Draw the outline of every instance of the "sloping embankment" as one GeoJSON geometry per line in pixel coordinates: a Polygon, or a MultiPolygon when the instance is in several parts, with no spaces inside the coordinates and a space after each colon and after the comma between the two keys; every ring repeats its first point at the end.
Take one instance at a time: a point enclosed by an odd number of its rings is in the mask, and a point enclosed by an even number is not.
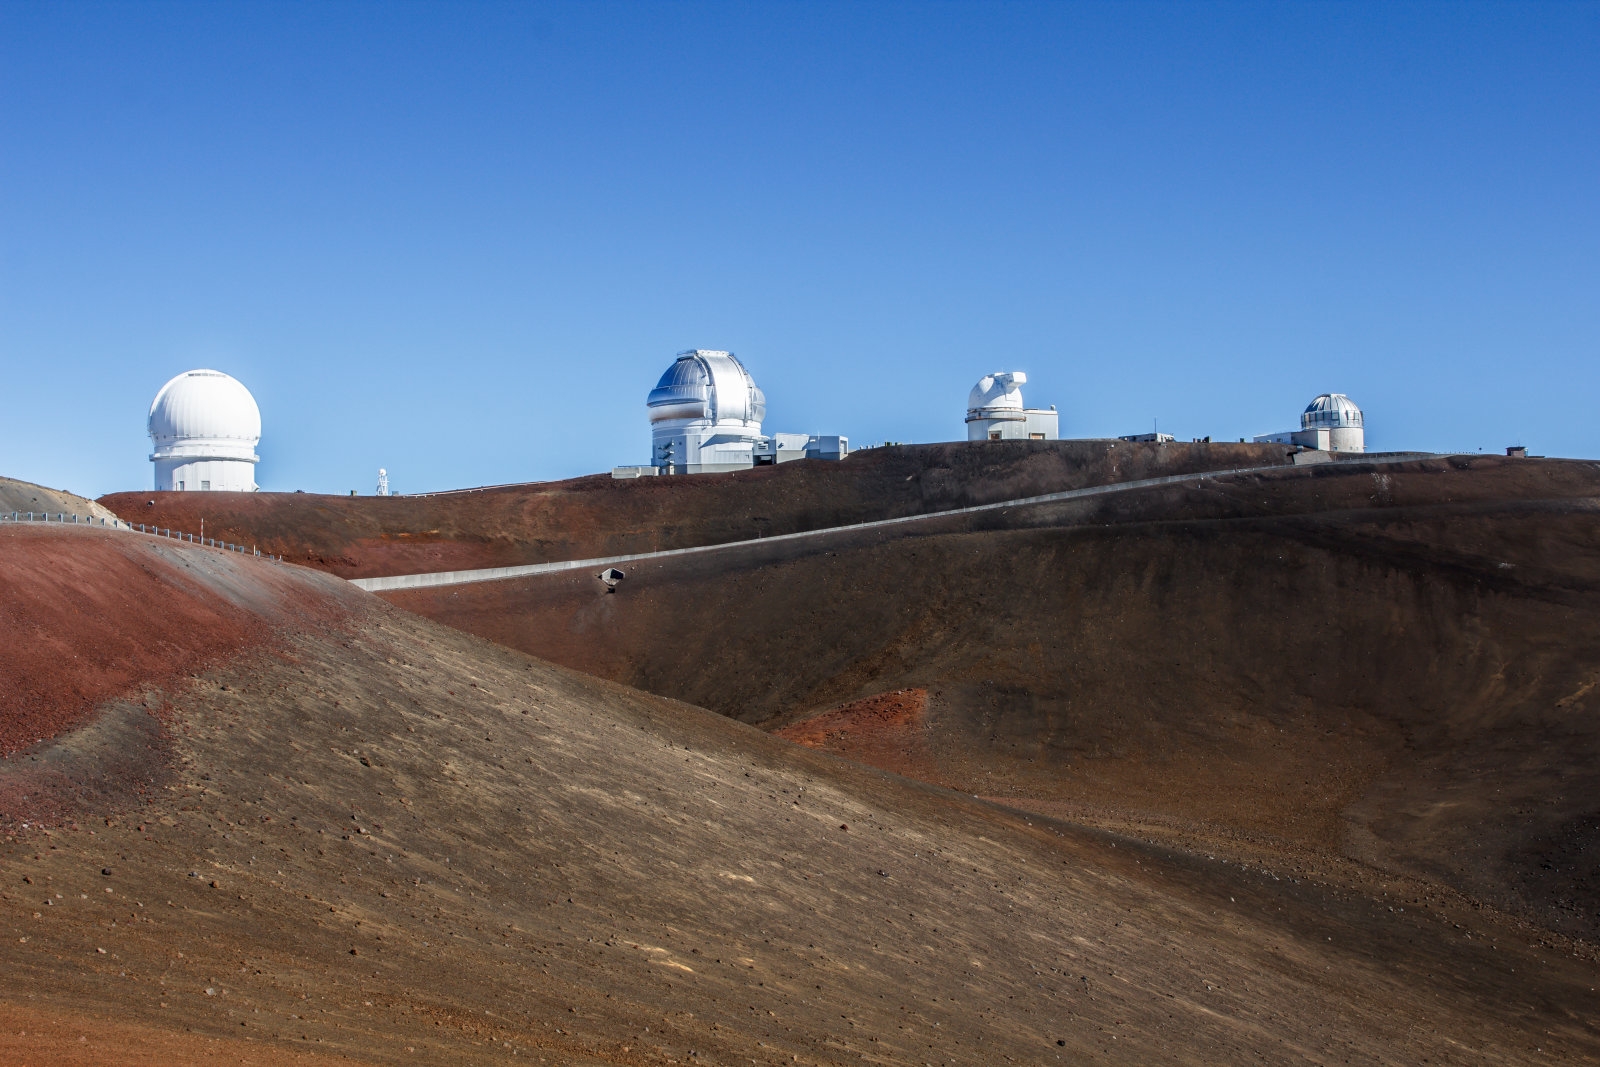
{"type": "Polygon", "coordinates": [[[1210,852],[1286,857],[1292,862],[1352,861],[1450,887],[1553,928],[1600,941],[1595,852],[1600,796],[1592,768],[1600,762],[1600,465],[1481,459],[1410,463],[1379,471],[1330,466],[1013,511],[894,538],[863,534],[635,564],[614,597],[587,573],[386,594],[397,605],[554,661],[774,728],[896,689],[926,689],[929,705],[921,726],[878,732],[864,749],[849,731],[826,746],[899,772],[925,766],[927,779],[1210,852]]]}
{"type": "MultiPolygon", "coordinates": [[[[1600,1048],[1591,1011],[1596,963],[1488,911],[1406,895],[1398,882],[1364,895],[1317,885],[1286,870],[1247,869],[1046,822],[809,751],[712,714],[553,667],[393,609],[324,577],[218,553],[222,570],[159,570],[143,611],[108,615],[134,641],[168,596],[259,611],[274,636],[146,693],[163,710],[169,772],[158,788],[115,805],[80,794],[62,825],[8,832],[0,849],[0,1001],[37,1019],[0,1043],[15,1060],[49,1065],[79,1058],[58,1042],[64,1023],[114,1061],[118,1035],[184,1063],[264,1049],[286,1062],[304,1050],[373,1063],[802,1063],[1052,1062],[1213,1063],[1254,1059],[1379,1062],[1593,1062],[1600,1048]],[[283,596],[257,589],[257,574],[294,576],[283,596]]],[[[70,659],[117,635],[61,612],[37,624],[70,659]]],[[[65,732],[32,755],[73,744],[94,726],[65,732]]],[[[0,780],[11,781],[25,756],[0,761],[0,780]]],[[[0,552],[0,573],[24,566],[0,552]]]]}

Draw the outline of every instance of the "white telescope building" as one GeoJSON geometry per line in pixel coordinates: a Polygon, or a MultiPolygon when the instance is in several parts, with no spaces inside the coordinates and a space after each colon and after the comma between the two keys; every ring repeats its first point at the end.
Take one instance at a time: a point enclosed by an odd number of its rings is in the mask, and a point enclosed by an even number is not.
{"type": "Polygon", "coordinates": [[[1024,407],[1020,386],[1028,381],[1024,372],[997,372],[982,377],[970,392],[966,420],[969,441],[998,440],[1055,440],[1059,438],[1059,416],[1054,406],[1048,409],[1028,409],[1024,407]]]}
{"type": "Polygon", "coordinates": [[[646,399],[651,426],[654,466],[673,471],[693,472],[740,469],[752,466],[766,409],[766,398],[737,357],[730,352],[698,349],[681,352],[646,399]]]}
{"type": "Polygon", "coordinates": [[[1364,414],[1349,397],[1343,394],[1322,394],[1314,399],[1301,415],[1301,431],[1262,435],[1255,438],[1256,442],[1291,444],[1329,452],[1364,453],[1364,414]]]}
{"type": "Polygon", "coordinates": [[[652,434],[652,462],[645,466],[615,467],[613,477],[626,478],[660,474],[704,473],[735,470],[805,458],[840,459],[849,452],[847,437],[781,433],[764,436],[761,425],[766,413],[766,397],[737,357],[728,351],[693,349],[680,353],[649,394],[646,403],[652,434]]]}
{"type": "Polygon", "coordinates": [[[255,451],[261,432],[260,410],[249,391],[233,377],[215,370],[199,369],[183,373],[169,380],[154,397],[148,417],[148,431],[153,444],[154,486],[157,491],[256,491],[254,469],[260,458],[255,451]]]}

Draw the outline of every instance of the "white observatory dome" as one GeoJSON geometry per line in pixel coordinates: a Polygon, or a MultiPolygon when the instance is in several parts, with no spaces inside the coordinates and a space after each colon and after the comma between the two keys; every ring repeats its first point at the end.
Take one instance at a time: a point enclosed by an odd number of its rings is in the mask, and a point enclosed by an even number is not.
{"type": "Polygon", "coordinates": [[[997,372],[983,376],[970,391],[965,421],[969,440],[1056,440],[1059,436],[1058,415],[1054,408],[1034,410],[1025,408],[1020,386],[1027,383],[1027,374],[1019,372],[997,372]]]}
{"type": "Polygon", "coordinates": [[[983,376],[970,391],[968,403],[968,421],[973,421],[976,413],[994,409],[1013,409],[1020,412],[1024,406],[1019,386],[1027,382],[1026,374],[1022,372],[998,372],[983,376]]]}
{"type": "Polygon", "coordinates": [[[1301,416],[1302,432],[1328,431],[1328,449],[1337,452],[1364,452],[1364,417],[1360,408],[1345,394],[1322,394],[1312,401],[1301,416]]]}
{"type": "Polygon", "coordinates": [[[765,417],[766,404],[764,395],[737,357],[730,352],[707,350],[690,350],[679,354],[647,398],[650,422],[654,423],[674,419],[708,419],[714,423],[760,423],[765,417]]]}
{"type": "Polygon", "coordinates": [[[254,465],[260,460],[254,451],[261,434],[260,410],[250,392],[232,376],[214,370],[197,369],[176,376],[163,386],[150,406],[148,428],[154,450],[150,458],[155,465],[157,490],[193,491],[198,489],[245,491],[255,490],[254,465]]]}

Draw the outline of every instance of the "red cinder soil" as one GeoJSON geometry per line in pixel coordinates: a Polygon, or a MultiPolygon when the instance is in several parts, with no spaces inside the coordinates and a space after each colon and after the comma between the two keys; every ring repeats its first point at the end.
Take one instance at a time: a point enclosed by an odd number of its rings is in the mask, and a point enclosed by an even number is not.
{"type": "Polygon", "coordinates": [[[0,1002],[0,1062],[15,1067],[188,1067],[226,1062],[231,1067],[276,1067],[281,1064],[299,1064],[308,1067],[345,1067],[370,1061],[263,1045],[246,1039],[204,1035],[182,1030],[130,1023],[117,1010],[98,1015],[0,1002]]]}
{"type": "Polygon", "coordinates": [[[160,777],[164,747],[160,725],[165,700],[157,693],[245,651],[265,648],[279,627],[333,620],[343,609],[337,586],[324,576],[237,554],[107,529],[0,525],[0,716],[0,758],[14,766],[0,786],[0,820],[60,820],[90,797],[102,803],[146,789],[160,777]]]}
{"type": "Polygon", "coordinates": [[[928,694],[923,688],[897,689],[859,700],[795,723],[775,731],[778,737],[920,780],[938,782],[939,776],[926,734],[928,694]]]}
{"type": "MultiPolygon", "coordinates": [[[[941,784],[1212,854],[1363,868],[1422,878],[1572,935],[1600,940],[1600,778],[1600,463],[1458,458],[1370,467],[1329,464],[1025,508],[635,563],[614,597],[587,573],[387,593],[392,603],[520,650],[774,729],[900,687],[930,692],[926,737],[941,784]]],[[[852,757],[906,771],[901,749],[861,744],[852,757]]]]}
{"type": "Polygon", "coordinates": [[[1152,444],[1110,441],[1012,441],[888,447],[857,452],[841,462],[807,460],[731,473],[616,480],[607,475],[423,496],[359,497],[288,493],[117,493],[99,500],[127,521],[196,532],[204,519],[206,533],[349,578],[526,564],[728,542],[934,511],[1152,476],[1285,463],[1290,451],[1283,446],[1246,444],[1152,444]]]}
{"type": "MultiPolygon", "coordinates": [[[[99,705],[84,725],[26,753],[92,762],[122,748],[113,728],[164,707],[169,777],[126,811],[81,794],[66,825],[0,834],[0,1028],[0,1057],[25,1062],[290,1062],[301,1053],[388,1064],[862,1064],[1270,1063],[1595,1063],[1600,1054],[1594,951],[1428,885],[1382,873],[1330,886],[1292,861],[1243,864],[1047,820],[808,749],[704,710],[559,668],[393,608],[321,573],[281,569],[313,603],[278,625],[275,597],[254,597],[276,640],[223,657],[198,676],[99,705]],[[35,1029],[53,1040],[36,1061],[35,1029]]],[[[254,562],[218,557],[202,588],[237,605],[258,588],[254,562]]],[[[917,716],[915,700],[846,717],[891,737],[917,716]]],[[[153,591],[150,611],[199,580],[200,560],[153,591]]],[[[45,620],[46,632],[72,647],[77,619],[66,613],[45,620]]],[[[833,558],[828,575],[864,583],[856,560],[833,558]]],[[[951,710],[930,690],[931,725],[951,710]]],[[[628,592],[595,598],[625,613],[628,592]]],[[[19,772],[16,759],[0,761],[0,783],[19,772]]],[[[144,615],[112,616],[136,633],[144,615]]],[[[864,591],[881,598],[895,574],[864,591]]]]}

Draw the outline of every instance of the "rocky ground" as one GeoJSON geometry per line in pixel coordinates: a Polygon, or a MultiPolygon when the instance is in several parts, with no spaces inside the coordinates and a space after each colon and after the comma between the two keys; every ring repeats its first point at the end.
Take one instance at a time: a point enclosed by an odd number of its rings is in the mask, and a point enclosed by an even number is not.
{"type": "Polygon", "coordinates": [[[115,517],[111,511],[98,503],[63,490],[57,490],[9,478],[0,477],[0,514],[8,515],[12,512],[61,514],[110,519],[115,517]]]}
{"type": "Polygon", "coordinates": [[[927,691],[926,713],[817,742],[843,755],[985,796],[1204,851],[1374,870],[1419,879],[1594,943],[1600,930],[1600,548],[1600,464],[1467,459],[1400,464],[1381,470],[1326,466],[948,520],[634,564],[616,596],[582,573],[384,594],[406,609],[572,667],[775,729],[907,688],[927,691]]]}
{"type": "MultiPolygon", "coordinates": [[[[567,671],[438,626],[299,571],[330,600],[322,615],[279,622],[252,651],[100,706],[94,722],[6,760],[4,776],[50,761],[66,779],[94,781],[109,750],[84,742],[85,731],[157,719],[162,756],[141,798],[88,798],[70,815],[9,810],[0,916],[7,1048],[25,1062],[115,1062],[123,1039],[175,1060],[305,1050],[370,1062],[730,1063],[1223,1062],[1304,1058],[1316,1062],[1582,1062],[1600,1053],[1590,1008],[1596,965],[1572,946],[1495,912],[1393,893],[1371,895],[1046,820],[817,753],[714,714],[567,671]]],[[[184,546],[245,585],[275,565],[184,546]]],[[[80,540],[129,536],[68,529],[55,536],[80,540]]],[[[133,577],[137,562],[104,578],[133,577]]]]}

